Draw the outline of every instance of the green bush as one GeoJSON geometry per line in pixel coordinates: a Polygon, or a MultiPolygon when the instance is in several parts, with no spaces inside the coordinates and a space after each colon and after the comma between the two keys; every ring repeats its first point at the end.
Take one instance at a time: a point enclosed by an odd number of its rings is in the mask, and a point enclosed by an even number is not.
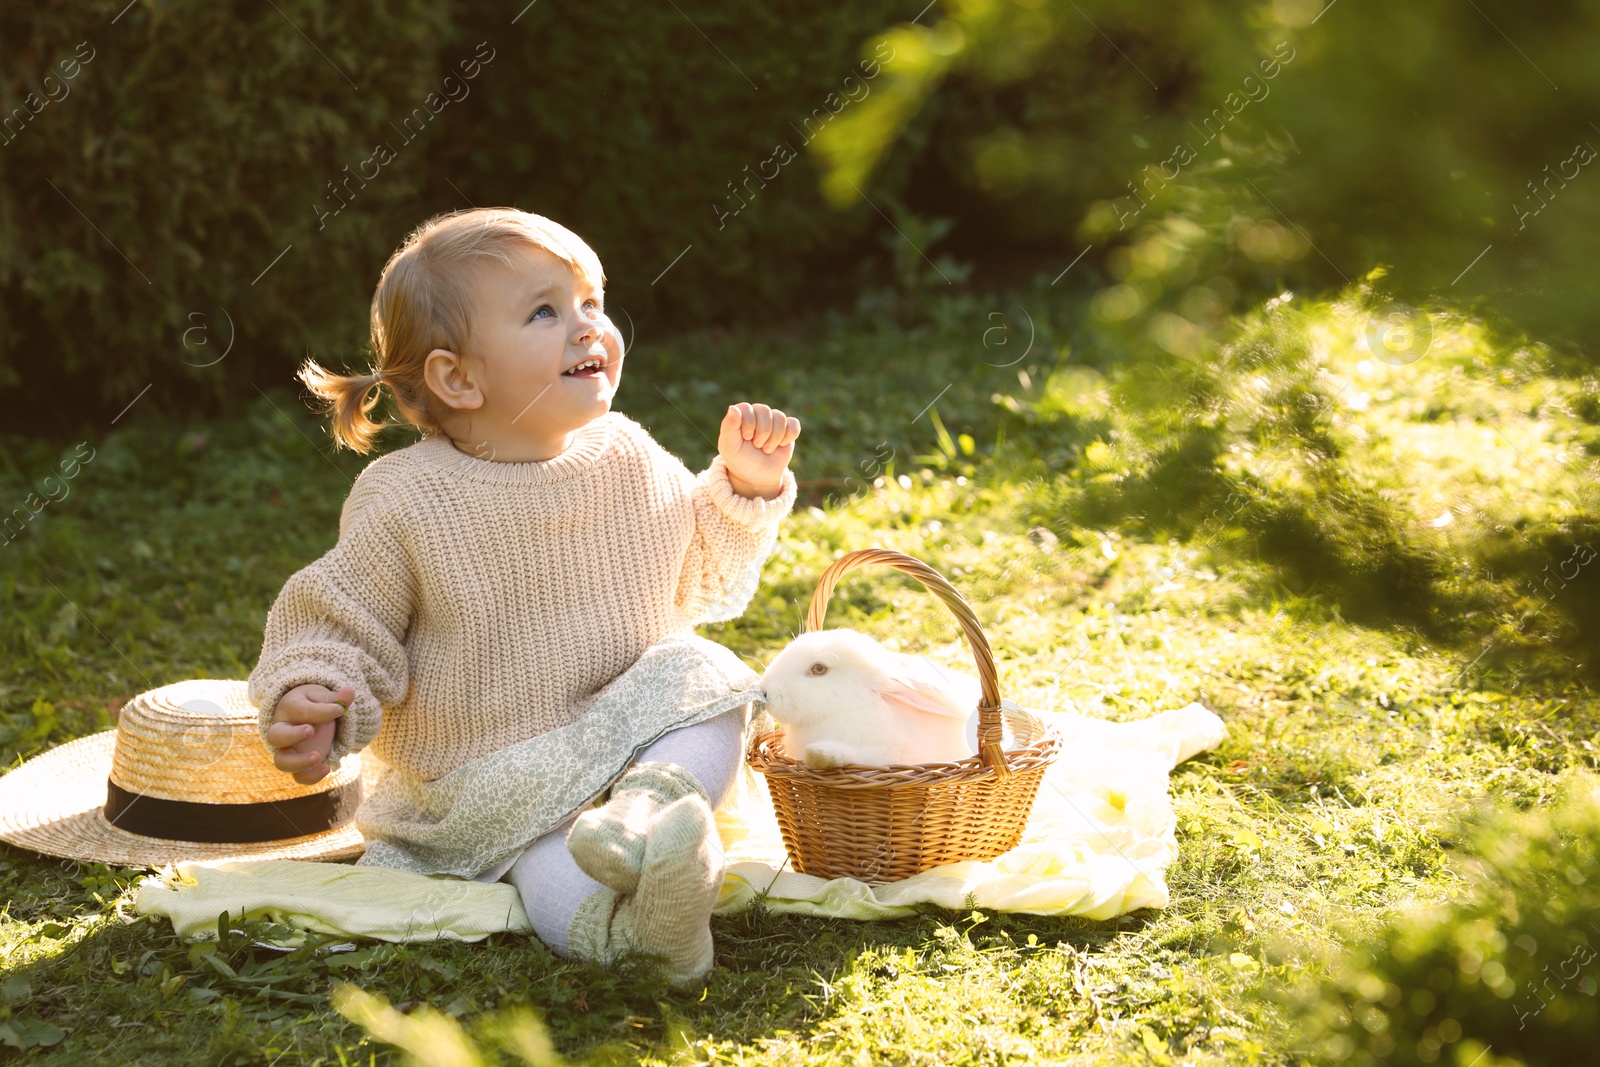
{"type": "MultiPolygon", "coordinates": [[[[842,213],[821,199],[811,141],[872,99],[885,81],[884,53],[862,40],[885,23],[911,14],[886,0],[835,6],[796,4],[642,4],[634,0],[602,0],[574,8],[536,3],[508,34],[505,4],[460,0],[453,6],[460,46],[487,37],[503,44],[503,66],[442,136],[433,188],[453,200],[446,176],[477,203],[511,203],[561,219],[593,244],[607,269],[609,302],[626,310],[644,341],[661,329],[797,316],[812,320],[824,305],[849,299],[860,276],[853,266],[891,226],[866,203],[842,213]]],[[[903,159],[883,178],[882,191],[891,194],[905,182],[911,161],[903,159]]],[[[925,122],[912,130],[911,144],[920,143],[925,122]]]]}
{"type": "Polygon", "coordinates": [[[363,329],[377,264],[393,249],[402,221],[417,211],[426,153],[413,146],[354,191],[354,205],[319,227],[314,207],[372,155],[374,134],[419,104],[440,84],[434,44],[447,25],[447,12],[434,4],[324,3],[319,0],[245,7],[180,0],[124,8],[125,1],[77,5],[8,5],[0,15],[0,107],[9,118],[49,94],[62,97],[6,127],[0,174],[0,385],[10,424],[68,433],[93,413],[100,428],[153,382],[158,386],[141,404],[188,405],[255,396],[252,381],[283,381],[295,356],[349,351],[363,329]],[[64,81],[61,61],[82,55],[76,76],[64,81]]]}
{"type": "Polygon", "coordinates": [[[631,340],[645,344],[666,328],[759,320],[847,295],[860,275],[847,267],[890,226],[868,205],[842,213],[821,201],[807,140],[874,93],[882,71],[861,39],[899,11],[883,1],[832,10],[789,5],[687,11],[608,0],[576,9],[533,4],[520,14],[481,0],[385,5],[299,0],[245,10],[187,0],[132,5],[109,0],[78,6],[10,6],[0,16],[0,109],[13,118],[0,144],[0,396],[11,428],[67,435],[83,424],[103,427],[153,382],[146,406],[238,405],[269,383],[288,385],[301,358],[357,366],[366,348],[370,297],[383,263],[412,227],[434,214],[475,205],[512,204],[559,219],[591,240],[607,266],[612,307],[631,340]]]}
{"type": "Polygon", "coordinates": [[[1480,819],[1470,837],[1471,862],[1464,891],[1453,901],[1402,910],[1382,922],[1374,933],[1346,928],[1343,947],[1325,954],[1323,978],[1302,984],[1284,998],[1300,1047],[1311,1046],[1314,1062],[1352,1065],[1449,1064],[1459,1067],[1559,1067],[1592,1062],[1600,1035],[1600,782],[1589,772],[1573,772],[1552,805],[1525,813],[1502,812],[1480,819]]]}
{"type": "Polygon", "coordinates": [[[938,172],[952,187],[937,190],[947,202],[987,201],[964,209],[951,241],[957,250],[1027,247],[1049,252],[1056,271],[1078,261],[1070,283],[1087,283],[1097,269],[1107,292],[1094,314],[1124,327],[1128,341],[1179,357],[1242,296],[1251,302],[1287,287],[1323,289],[1348,285],[1377,263],[1392,264],[1391,288],[1414,303],[1441,292],[1462,303],[1481,297],[1544,337],[1587,344],[1599,324],[1589,237],[1600,223],[1600,71],[1589,46],[1600,23],[1600,0],[1581,0],[1545,7],[1490,0],[1465,8],[1445,0],[1361,7],[1308,0],[1204,4],[1183,0],[961,0],[889,36],[901,57],[880,93],[831,128],[822,143],[830,167],[824,185],[840,204],[853,202],[878,165],[899,160],[898,131],[928,103],[939,105],[920,189],[938,172]]]}

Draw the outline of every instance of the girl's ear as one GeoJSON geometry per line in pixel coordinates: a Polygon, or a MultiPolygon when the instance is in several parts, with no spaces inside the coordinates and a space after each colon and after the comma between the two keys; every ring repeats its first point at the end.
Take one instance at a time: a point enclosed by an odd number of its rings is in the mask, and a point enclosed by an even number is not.
{"type": "Polygon", "coordinates": [[[428,387],[442,403],[456,410],[472,410],[482,406],[485,398],[473,377],[464,358],[447,349],[434,348],[425,359],[424,379],[428,387]]]}

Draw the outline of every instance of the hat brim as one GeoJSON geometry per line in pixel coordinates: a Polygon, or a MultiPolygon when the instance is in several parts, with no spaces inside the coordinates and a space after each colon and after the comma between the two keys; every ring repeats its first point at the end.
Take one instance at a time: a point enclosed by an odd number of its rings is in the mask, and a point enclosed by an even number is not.
{"type": "MultiPolygon", "coordinates": [[[[112,729],[65,743],[29,760],[0,777],[0,841],[52,856],[128,866],[160,866],[186,861],[289,859],[331,861],[360,857],[367,845],[353,821],[339,828],[298,837],[262,842],[224,843],[169,840],[129,832],[111,824],[103,814],[117,731],[112,729]]],[[[384,765],[366,752],[345,757],[360,762],[364,796],[370,796],[384,765]]]]}

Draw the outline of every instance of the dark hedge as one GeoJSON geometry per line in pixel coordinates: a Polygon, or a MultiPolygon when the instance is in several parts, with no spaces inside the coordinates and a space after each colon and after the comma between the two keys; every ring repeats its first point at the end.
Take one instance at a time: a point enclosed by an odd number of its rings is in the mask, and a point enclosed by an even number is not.
{"type": "MultiPolygon", "coordinates": [[[[430,215],[467,206],[511,204],[555,218],[590,239],[609,271],[608,294],[638,344],[667,328],[760,320],[848,293],[854,261],[888,226],[867,204],[842,212],[822,204],[806,137],[872,91],[869,36],[904,13],[882,1],[823,8],[793,3],[753,6],[641,5],[608,0],[581,6],[456,3],[284,0],[268,5],[115,0],[81,5],[7,5],[0,15],[0,388],[8,429],[68,433],[84,419],[103,427],[130,403],[226,409],[269,385],[290,386],[293,369],[306,354],[332,366],[364,366],[370,296],[384,261],[410,229],[430,215]]],[[[905,162],[879,182],[885,192],[904,182],[905,162]]]]}

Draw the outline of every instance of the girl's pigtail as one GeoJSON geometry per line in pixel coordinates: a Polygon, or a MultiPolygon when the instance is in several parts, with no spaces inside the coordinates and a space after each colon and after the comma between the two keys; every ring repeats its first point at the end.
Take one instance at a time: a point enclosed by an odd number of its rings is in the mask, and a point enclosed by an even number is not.
{"type": "Polygon", "coordinates": [[[389,423],[374,421],[368,414],[379,402],[382,396],[373,388],[381,384],[381,376],[376,374],[343,375],[328,371],[312,360],[307,360],[296,375],[321,403],[320,414],[331,419],[330,431],[337,445],[362,453],[372,452],[375,439],[389,423]]]}

